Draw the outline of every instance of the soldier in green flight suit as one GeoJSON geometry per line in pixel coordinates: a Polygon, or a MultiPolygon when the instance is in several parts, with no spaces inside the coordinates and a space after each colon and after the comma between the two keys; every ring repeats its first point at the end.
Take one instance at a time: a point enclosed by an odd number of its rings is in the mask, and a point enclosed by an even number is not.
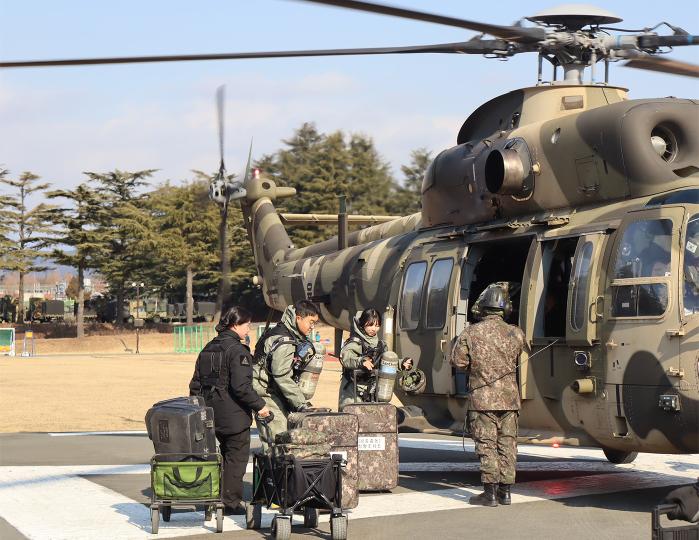
{"type": "Polygon", "coordinates": [[[275,435],[287,430],[287,419],[290,412],[299,411],[310,406],[298,384],[298,369],[310,355],[315,353],[313,346],[308,337],[319,319],[318,308],[309,300],[302,300],[286,308],[279,324],[265,332],[256,343],[253,373],[253,388],[264,400],[266,405],[273,414],[273,420],[268,424],[270,440],[267,436],[267,430],[257,421],[260,439],[265,450],[273,442],[275,435]]]}

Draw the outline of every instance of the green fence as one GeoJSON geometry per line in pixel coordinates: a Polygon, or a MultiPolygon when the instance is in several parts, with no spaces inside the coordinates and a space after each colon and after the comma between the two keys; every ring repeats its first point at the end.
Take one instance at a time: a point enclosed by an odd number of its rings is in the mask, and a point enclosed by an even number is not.
{"type": "Polygon", "coordinates": [[[212,329],[210,326],[198,325],[192,326],[174,326],[174,349],[176,353],[199,353],[212,337],[212,329]]]}
{"type": "Polygon", "coordinates": [[[15,328],[0,328],[0,354],[14,356],[15,354],[15,328]]]}

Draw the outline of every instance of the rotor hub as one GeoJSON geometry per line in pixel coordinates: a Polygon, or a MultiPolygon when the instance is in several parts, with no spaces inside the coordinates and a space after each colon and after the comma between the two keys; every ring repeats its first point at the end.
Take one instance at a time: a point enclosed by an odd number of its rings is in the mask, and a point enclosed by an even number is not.
{"type": "Polygon", "coordinates": [[[571,30],[579,30],[586,26],[597,26],[603,24],[609,24],[621,22],[623,19],[608,11],[588,4],[565,4],[538,12],[538,13],[526,18],[532,22],[548,25],[564,27],[571,30]]]}

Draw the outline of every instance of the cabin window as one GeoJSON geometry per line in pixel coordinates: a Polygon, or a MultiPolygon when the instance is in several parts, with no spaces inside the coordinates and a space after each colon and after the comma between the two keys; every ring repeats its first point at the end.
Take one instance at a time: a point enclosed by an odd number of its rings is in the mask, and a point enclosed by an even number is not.
{"type": "Polygon", "coordinates": [[[662,279],[671,277],[671,255],[672,221],[668,219],[657,219],[633,222],[625,230],[617,251],[612,284],[612,317],[660,316],[666,311],[668,304],[668,283],[662,279]],[[639,278],[645,278],[652,282],[646,284],[637,282],[639,278]],[[635,283],[626,283],[626,279],[635,279],[635,283]]]}
{"type": "Polygon", "coordinates": [[[684,312],[685,315],[699,315],[699,214],[696,214],[689,220],[685,237],[683,279],[684,296],[683,300],[684,312]]]}
{"type": "Polygon", "coordinates": [[[644,277],[661,277],[670,276],[670,252],[672,233],[672,221],[668,219],[638,221],[630,224],[624,233],[617,255],[614,274],[615,279],[637,278],[644,277]]]}
{"type": "Polygon", "coordinates": [[[579,331],[583,326],[587,312],[587,296],[589,276],[593,250],[593,242],[586,242],[583,247],[578,261],[577,262],[574,275],[572,301],[572,314],[571,323],[572,327],[575,331],[579,331]]]}
{"type": "Polygon", "coordinates": [[[453,266],[453,261],[450,257],[449,259],[439,259],[433,263],[430,273],[427,296],[426,324],[425,327],[429,329],[439,329],[443,327],[446,320],[447,303],[450,279],[453,266]]]}
{"type": "Polygon", "coordinates": [[[427,267],[427,263],[423,261],[410,264],[406,270],[401,299],[401,304],[400,325],[401,329],[411,330],[417,328],[420,316],[420,309],[422,298],[423,285],[427,267]]]}

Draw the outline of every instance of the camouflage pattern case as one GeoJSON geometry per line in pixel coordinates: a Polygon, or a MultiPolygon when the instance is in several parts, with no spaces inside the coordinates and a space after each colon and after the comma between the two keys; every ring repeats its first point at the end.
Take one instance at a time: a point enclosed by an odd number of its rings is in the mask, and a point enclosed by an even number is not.
{"type": "Polygon", "coordinates": [[[342,470],[342,496],[341,505],[343,509],[354,509],[358,504],[358,418],[355,414],[320,412],[304,412],[300,413],[290,413],[288,420],[289,430],[300,427],[325,433],[331,446],[331,454],[341,453],[346,460],[347,464],[342,470]]]}
{"type": "Polygon", "coordinates": [[[358,438],[358,457],[359,461],[358,478],[358,490],[363,491],[379,491],[390,490],[398,486],[399,453],[398,449],[397,408],[389,403],[357,403],[344,406],[343,411],[357,416],[359,433],[358,438]]]}

